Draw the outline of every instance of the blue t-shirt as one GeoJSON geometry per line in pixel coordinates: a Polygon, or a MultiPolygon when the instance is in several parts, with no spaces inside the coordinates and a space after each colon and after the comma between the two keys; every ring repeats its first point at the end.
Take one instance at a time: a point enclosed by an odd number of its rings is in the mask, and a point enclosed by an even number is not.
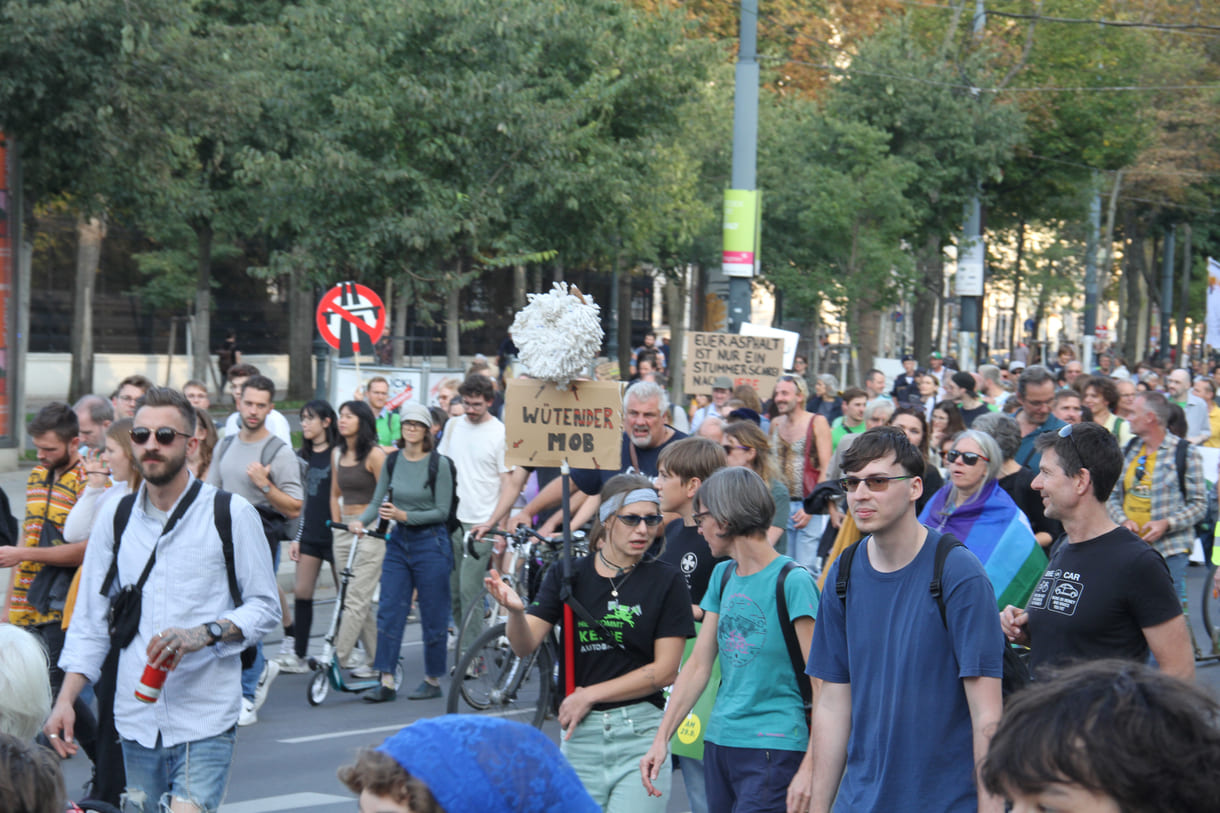
{"type": "MultiPolygon", "coordinates": [[[[931,809],[953,813],[976,811],[972,725],[962,677],[1002,677],[1003,638],[992,587],[979,560],[965,548],[954,548],[946,559],[942,577],[947,620],[944,624],[929,587],[933,574],[937,534],[932,531],[911,564],[893,573],[880,573],[871,566],[866,538],[853,560],[846,600],[850,621],[844,619],[844,603],[833,592],[819,611],[807,673],[827,682],[851,684],[851,726],[845,772],[834,808],[835,813],[924,811],[931,809]]],[[[842,559],[832,565],[825,584],[834,585],[842,559]]]]}
{"type": "MultiPolygon", "coordinates": [[[[775,581],[788,557],[780,555],[758,573],[743,577],[737,574],[732,560],[716,565],[700,606],[705,612],[718,613],[717,638],[722,679],[704,739],[724,747],[804,751],[808,744],[808,725],[797,680],[778,619],[775,581]],[[720,587],[725,567],[734,568],[722,598],[720,587]]],[[[818,616],[819,594],[811,573],[800,567],[790,570],[783,584],[789,619],[818,616]]]]}

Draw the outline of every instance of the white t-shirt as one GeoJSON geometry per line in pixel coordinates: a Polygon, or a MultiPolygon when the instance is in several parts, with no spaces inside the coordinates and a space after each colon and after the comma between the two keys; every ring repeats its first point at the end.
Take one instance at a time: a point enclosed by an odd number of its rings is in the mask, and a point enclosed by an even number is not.
{"type": "MultiPolygon", "coordinates": [[[[282,440],[291,447],[292,443],[291,428],[286,418],[278,410],[272,409],[268,414],[265,424],[267,429],[274,435],[282,440]]],[[[237,435],[241,428],[240,413],[234,412],[226,420],[224,427],[223,436],[237,435]]]]}
{"type": "Polygon", "coordinates": [[[510,471],[505,465],[506,435],[504,424],[492,415],[477,424],[472,424],[464,417],[451,420],[447,423],[438,451],[452,459],[456,470],[458,503],[457,519],[465,524],[478,524],[489,520],[499,495],[501,474],[510,471]]]}

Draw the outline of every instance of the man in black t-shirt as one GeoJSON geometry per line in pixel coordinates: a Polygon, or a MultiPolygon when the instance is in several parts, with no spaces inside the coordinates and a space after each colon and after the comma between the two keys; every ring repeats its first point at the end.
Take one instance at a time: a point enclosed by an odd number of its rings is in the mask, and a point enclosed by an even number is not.
{"type": "Polygon", "coordinates": [[[1062,521],[1068,540],[1054,551],[1044,574],[1024,610],[1010,605],[1001,612],[1001,624],[1009,641],[1031,645],[1031,667],[1036,677],[1053,667],[1076,661],[1115,657],[1143,662],[1151,651],[1163,671],[1190,681],[1194,675],[1194,663],[1188,628],[1168,570],[1160,554],[1132,532],[1115,524],[1106,513],[1105,502],[1121,471],[1124,459],[1114,436],[1099,424],[1081,423],[1039,436],[1035,444],[1042,457],[1033,487],[1041,493],[1047,516],[1062,521]]]}

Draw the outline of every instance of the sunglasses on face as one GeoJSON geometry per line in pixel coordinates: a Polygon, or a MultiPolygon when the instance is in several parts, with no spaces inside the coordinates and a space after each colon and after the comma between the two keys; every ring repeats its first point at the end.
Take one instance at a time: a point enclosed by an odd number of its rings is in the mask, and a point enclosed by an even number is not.
{"type": "Polygon", "coordinates": [[[980,460],[987,461],[991,459],[978,453],[967,452],[963,452],[956,450],[950,450],[944,454],[945,460],[950,464],[955,462],[960,459],[965,465],[972,466],[976,465],[980,460]]]}
{"type": "Polygon", "coordinates": [[[648,527],[654,527],[658,526],[663,522],[664,518],[662,514],[648,515],[620,514],[616,514],[616,519],[631,528],[636,528],[641,521],[648,527]]]}
{"type": "Polygon", "coordinates": [[[166,446],[173,444],[177,435],[188,439],[193,436],[170,427],[160,427],[155,430],[144,427],[135,427],[130,430],[130,437],[132,442],[137,445],[145,445],[151,437],[154,437],[159,445],[166,446]]]}
{"type": "Polygon", "coordinates": [[[873,476],[861,478],[857,477],[841,477],[838,482],[841,488],[847,493],[852,493],[856,491],[861,483],[865,483],[871,492],[882,492],[887,490],[891,481],[911,479],[912,475],[902,476],[873,476]]]}

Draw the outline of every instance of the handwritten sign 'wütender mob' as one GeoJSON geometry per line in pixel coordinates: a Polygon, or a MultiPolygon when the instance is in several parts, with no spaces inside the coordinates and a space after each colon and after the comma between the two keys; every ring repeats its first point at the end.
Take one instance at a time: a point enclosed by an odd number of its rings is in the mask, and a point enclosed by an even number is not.
{"type": "Polygon", "coordinates": [[[572,382],[569,390],[561,391],[552,383],[526,379],[508,381],[504,414],[507,440],[506,463],[510,465],[537,466],[559,466],[565,458],[575,468],[618,468],[621,452],[622,434],[620,385],[616,382],[580,381],[572,382]]]}
{"type": "Polygon", "coordinates": [[[777,379],[783,374],[783,338],[775,337],[703,332],[689,332],[687,336],[683,387],[687,394],[711,394],[715,378],[728,375],[734,385],[747,384],[753,387],[763,399],[769,398],[777,379]]]}

